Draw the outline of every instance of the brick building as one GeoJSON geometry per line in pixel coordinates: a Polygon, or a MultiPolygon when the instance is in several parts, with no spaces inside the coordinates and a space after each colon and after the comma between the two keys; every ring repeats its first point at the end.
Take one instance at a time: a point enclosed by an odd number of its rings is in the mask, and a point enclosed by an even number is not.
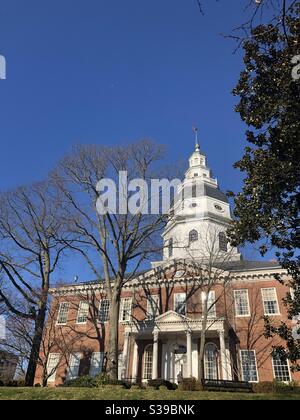
{"type": "MultiPolygon", "coordinates": [[[[275,323],[288,319],[283,300],[289,290],[288,278],[284,270],[275,262],[249,261],[244,260],[238,250],[227,243],[226,230],[231,220],[230,206],[225,194],[221,192],[207,165],[206,157],[196,143],[182,187],[183,192],[172,210],[173,214],[162,235],[164,247],[163,260],[154,262],[150,269],[138,274],[124,285],[121,302],[119,330],[119,377],[136,383],[158,378],[162,378],[175,382],[181,377],[199,377],[200,367],[199,359],[201,336],[205,337],[204,357],[202,369],[205,378],[214,379],[242,380],[254,382],[278,380],[283,381],[300,380],[300,373],[292,374],[288,361],[272,357],[272,346],[280,344],[278,337],[267,340],[264,336],[264,316],[268,316],[275,323]],[[275,280],[275,274],[280,274],[284,281],[283,285],[275,280]]],[[[103,281],[69,285],[52,290],[53,300],[52,320],[56,334],[63,337],[64,346],[53,346],[47,355],[48,385],[55,385],[84,374],[95,375],[105,369],[109,321],[109,302],[106,298],[103,281]]],[[[42,371],[39,367],[35,382],[41,382],[42,371]]]]}

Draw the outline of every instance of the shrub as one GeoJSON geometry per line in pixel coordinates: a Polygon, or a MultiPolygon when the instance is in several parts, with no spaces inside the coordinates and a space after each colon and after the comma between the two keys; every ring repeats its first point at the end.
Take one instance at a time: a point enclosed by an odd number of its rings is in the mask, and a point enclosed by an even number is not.
{"type": "Polygon", "coordinates": [[[112,380],[106,372],[104,372],[98,375],[94,378],[95,382],[95,387],[99,388],[100,387],[108,385],[114,386],[122,386],[128,388],[131,386],[123,381],[117,380],[112,380]]]}
{"type": "Polygon", "coordinates": [[[4,383],[0,380],[0,387],[4,387],[4,383]]]}
{"type": "Polygon", "coordinates": [[[26,380],[13,380],[6,384],[7,387],[24,387],[26,386],[25,381],[26,380]]]}
{"type": "Polygon", "coordinates": [[[177,385],[170,382],[166,380],[162,379],[157,379],[153,380],[149,380],[148,382],[148,386],[151,387],[155,388],[157,391],[161,386],[165,386],[168,390],[173,390],[177,389],[177,385]]]}
{"type": "Polygon", "coordinates": [[[82,376],[75,379],[71,380],[65,382],[63,386],[65,387],[82,388],[95,388],[96,386],[95,379],[89,376],[82,376]]]}
{"type": "Polygon", "coordinates": [[[275,380],[276,381],[270,382],[262,382],[253,384],[253,392],[256,393],[274,393],[295,392],[300,392],[300,389],[295,382],[286,383],[275,380]]]}
{"type": "Polygon", "coordinates": [[[178,388],[183,391],[199,391],[203,390],[203,389],[202,385],[198,382],[196,378],[192,377],[190,378],[184,378],[179,384],[178,388]]]}

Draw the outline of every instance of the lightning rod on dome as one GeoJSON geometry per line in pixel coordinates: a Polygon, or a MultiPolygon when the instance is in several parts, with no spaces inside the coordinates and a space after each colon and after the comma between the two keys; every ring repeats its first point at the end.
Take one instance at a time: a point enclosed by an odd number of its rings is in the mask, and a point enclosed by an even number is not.
{"type": "Polygon", "coordinates": [[[192,128],[195,135],[195,151],[198,152],[200,151],[200,148],[198,138],[198,128],[195,126],[192,127],[192,128]]]}

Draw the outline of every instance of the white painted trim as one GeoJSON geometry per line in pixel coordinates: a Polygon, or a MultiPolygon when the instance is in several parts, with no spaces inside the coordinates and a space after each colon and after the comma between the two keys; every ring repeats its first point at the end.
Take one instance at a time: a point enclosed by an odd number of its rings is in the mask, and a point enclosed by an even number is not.
{"type": "Polygon", "coordinates": [[[256,350],[254,349],[240,349],[239,352],[240,360],[240,364],[242,376],[243,381],[245,380],[244,377],[244,375],[242,363],[242,356],[241,352],[244,351],[250,352],[254,352],[255,360],[256,369],[257,377],[257,381],[248,381],[251,383],[258,383],[260,382],[259,377],[259,372],[257,362],[256,350]]]}
{"type": "Polygon", "coordinates": [[[261,288],[261,294],[263,306],[264,314],[266,316],[279,316],[281,315],[280,310],[278,299],[278,296],[276,287],[272,286],[274,287],[269,287],[261,288]],[[277,304],[277,308],[278,312],[276,313],[269,314],[265,312],[265,308],[264,301],[265,303],[263,296],[263,290],[267,290],[269,289],[274,289],[275,291],[275,296],[277,304]]]}
{"type": "Polygon", "coordinates": [[[275,374],[274,361],[273,356],[271,356],[272,364],[273,376],[274,380],[277,380],[283,383],[288,383],[292,381],[292,376],[289,362],[288,358],[287,361],[286,359],[288,368],[290,380],[288,381],[281,381],[278,379],[276,379],[275,374]]]}
{"type": "Polygon", "coordinates": [[[59,305],[57,317],[56,324],[58,326],[63,326],[67,325],[68,321],[68,317],[70,308],[70,302],[64,301],[65,302],[60,302],[59,305]],[[58,321],[60,316],[60,312],[62,305],[63,305],[66,304],[68,305],[67,317],[67,321],[64,323],[59,323],[58,321]]]}
{"type": "Polygon", "coordinates": [[[239,318],[250,317],[251,315],[251,311],[249,297],[249,290],[247,289],[236,289],[234,290],[234,294],[235,312],[235,317],[239,318]],[[247,293],[247,298],[248,312],[247,314],[239,315],[237,313],[237,305],[236,296],[236,292],[240,292],[242,291],[246,291],[247,293]]]}

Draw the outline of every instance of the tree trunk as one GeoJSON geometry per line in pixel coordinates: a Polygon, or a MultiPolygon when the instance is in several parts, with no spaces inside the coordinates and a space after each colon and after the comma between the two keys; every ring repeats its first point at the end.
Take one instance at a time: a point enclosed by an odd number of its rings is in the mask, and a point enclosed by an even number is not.
{"type": "Polygon", "coordinates": [[[35,323],[35,329],[29,361],[27,370],[26,375],[25,382],[26,386],[33,386],[36,372],[40,348],[43,337],[43,334],[46,316],[46,301],[42,303],[38,312],[35,323]]]}
{"type": "Polygon", "coordinates": [[[118,354],[119,322],[120,300],[118,291],[113,291],[113,292],[110,304],[110,311],[109,334],[109,348],[107,356],[107,372],[109,376],[112,380],[118,380],[118,354]]]}
{"type": "Polygon", "coordinates": [[[204,354],[206,337],[207,319],[207,313],[204,317],[202,325],[201,336],[200,340],[199,359],[199,382],[203,382],[202,381],[204,378],[204,354]]]}

